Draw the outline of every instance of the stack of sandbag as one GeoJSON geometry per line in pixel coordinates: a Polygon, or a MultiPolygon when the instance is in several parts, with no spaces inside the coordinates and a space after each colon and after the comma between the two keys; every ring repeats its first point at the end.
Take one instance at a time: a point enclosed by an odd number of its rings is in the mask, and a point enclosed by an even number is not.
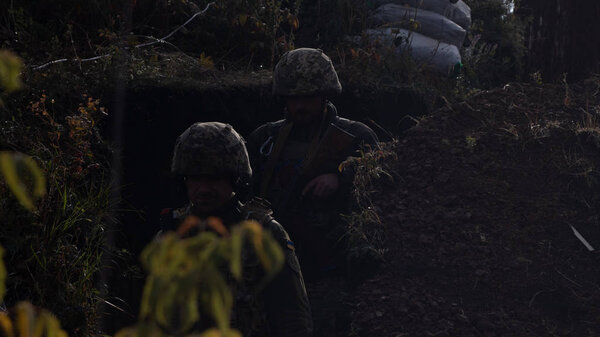
{"type": "Polygon", "coordinates": [[[470,8],[461,0],[456,1],[448,0],[373,0],[376,9],[369,15],[370,23],[374,28],[368,29],[364,34],[370,39],[383,42],[394,48],[400,53],[408,50],[413,58],[417,61],[426,63],[443,72],[450,72],[461,60],[459,49],[463,43],[466,36],[466,31],[471,23],[470,8]]]}
{"type": "Polygon", "coordinates": [[[391,28],[380,28],[376,29],[368,29],[363,33],[371,40],[387,46],[393,46],[399,53],[408,49],[412,58],[417,61],[426,63],[443,72],[448,73],[453,70],[455,66],[461,63],[461,57],[457,47],[451,44],[445,43],[422,34],[405,29],[391,28]]]}
{"type": "Polygon", "coordinates": [[[437,13],[451,20],[465,29],[469,28],[471,24],[471,14],[470,7],[461,0],[454,2],[447,0],[372,0],[373,7],[376,8],[386,4],[392,4],[406,6],[437,13]]]}

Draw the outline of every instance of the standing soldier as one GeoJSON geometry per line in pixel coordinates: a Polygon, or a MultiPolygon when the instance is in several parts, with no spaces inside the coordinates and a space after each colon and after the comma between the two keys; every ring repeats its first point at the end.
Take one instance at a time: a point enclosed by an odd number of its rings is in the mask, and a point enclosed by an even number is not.
{"type": "MultiPolygon", "coordinates": [[[[177,138],[171,166],[172,173],[183,178],[189,199],[189,204],[181,209],[163,211],[162,220],[163,230],[174,230],[189,214],[204,219],[218,216],[227,227],[247,219],[257,220],[278,241],[286,256],[286,264],[279,274],[258,295],[251,291],[244,292],[243,289],[252,289],[257,284],[249,284],[261,278],[256,275],[244,275],[244,281],[234,296],[235,300],[233,309],[232,322],[233,327],[241,331],[245,337],[256,336],[280,337],[287,336],[312,336],[312,320],[302,274],[294,250],[294,246],[285,230],[271,216],[271,212],[267,205],[259,199],[254,199],[243,205],[238,199],[236,193],[244,183],[249,181],[252,173],[246,148],[242,138],[230,125],[217,122],[194,123],[177,138]]],[[[251,274],[257,268],[248,268],[251,274]]]]}
{"type": "Polygon", "coordinates": [[[343,308],[343,281],[340,277],[345,262],[344,247],[339,246],[344,233],[344,227],[341,223],[340,214],[347,211],[354,173],[339,169],[343,160],[355,154],[362,144],[376,145],[377,141],[375,133],[362,123],[338,117],[335,106],[327,100],[328,96],[340,93],[342,89],[331,60],[320,49],[302,48],[288,52],[282,56],[274,71],[273,94],[284,97],[286,106],[285,119],[262,125],[249,136],[248,147],[254,173],[253,186],[255,194],[271,202],[276,216],[295,239],[299,258],[309,284],[308,288],[315,326],[315,336],[329,336],[347,330],[348,317],[343,308]]]}
{"type": "Polygon", "coordinates": [[[348,157],[356,154],[362,144],[377,144],[377,137],[371,129],[362,123],[338,117],[335,106],[327,100],[328,96],[341,93],[342,88],[330,58],[319,49],[301,48],[284,54],[276,66],[274,73],[273,94],[284,97],[286,105],[285,119],[262,125],[249,136],[248,147],[254,174],[253,185],[255,194],[271,202],[276,216],[295,239],[298,253],[307,281],[336,273],[340,266],[336,259],[339,249],[332,248],[339,242],[342,235],[339,214],[347,208],[354,174],[340,169],[340,163],[348,157]]]}
{"type": "Polygon", "coordinates": [[[285,119],[262,125],[249,136],[248,149],[255,174],[253,181],[254,193],[271,202],[276,216],[295,239],[298,253],[307,279],[316,279],[335,272],[340,267],[336,260],[336,250],[331,248],[339,242],[340,236],[339,213],[346,208],[352,185],[353,173],[338,169],[341,163],[349,156],[355,155],[361,144],[377,144],[377,137],[371,129],[362,123],[338,117],[335,106],[327,100],[328,96],[341,93],[342,89],[331,60],[320,49],[300,48],[284,54],[275,68],[273,83],[273,95],[283,96],[286,104],[285,119]]]}

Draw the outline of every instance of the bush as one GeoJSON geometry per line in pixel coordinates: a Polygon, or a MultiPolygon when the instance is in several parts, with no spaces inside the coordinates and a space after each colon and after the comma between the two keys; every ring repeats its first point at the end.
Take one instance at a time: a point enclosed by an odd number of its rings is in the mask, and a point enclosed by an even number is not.
{"type": "MultiPolygon", "coordinates": [[[[0,208],[2,212],[0,227],[0,242],[6,249],[6,258],[10,276],[7,285],[8,294],[5,300],[9,306],[23,300],[30,300],[36,305],[48,308],[59,316],[63,324],[72,336],[86,336],[91,333],[98,318],[96,308],[99,292],[94,283],[101,266],[106,224],[111,211],[108,166],[108,149],[99,133],[98,126],[105,116],[98,100],[85,95],[79,98],[80,103],[73,106],[67,98],[58,99],[32,90],[5,97],[5,104],[0,112],[3,121],[0,127],[0,150],[18,151],[26,154],[41,167],[47,180],[45,196],[26,208],[13,196],[5,180],[0,180],[0,208]],[[27,103],[27,97],[36,97],[27,103]]],[[[27,160],[19,160],[14,167],[17,174],[22,177],[25,190],[32,190],[37,177],[29,172],[27,160]]]]}
{"type": "Polygon", "coordinates": [[[192,21],[164,44],[156,44],[172,51],[182,51],[196,58],[203,54],[211,57],[221,65],[240,69],[252,65],[270,67],[275,57],[293,47],[294,33],[299,24],[297,14],[300,1],[254,0],[214,0],[151,1],[147,0],[131,1],[101,0],[19,1],[0,0],[0,4],[8,10],[4,20],[0,26],[1,47],[11,49],[17,52],[30,63],[41,64],[48,60],[65,58],[82,59],[117,51],[164,37],[183,24],[195,14],[212,5],[203,16],[192,21]]]}

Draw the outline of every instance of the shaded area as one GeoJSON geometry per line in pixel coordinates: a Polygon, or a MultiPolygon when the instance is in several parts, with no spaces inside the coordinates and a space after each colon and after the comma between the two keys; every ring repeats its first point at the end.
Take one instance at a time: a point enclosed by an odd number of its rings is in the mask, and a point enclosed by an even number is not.
{"type": "Polygon", "coordinates": [[[359,336],[462,336],[563,335],[592,336],[600,333],[600,298],[598,286],[600,279],[596,252],[590,253],[573,234],[571,224],[594,246],[600,245],[600,199],[597,192],[600,181],[600,132],[598,117],[597,81],[591,80],[579,86],[537,86],[514,84],[477,95],[466,102],[444,107],[410,131],[405,139],[394,146],[397,159],[388,161],[395,179],[393,186],[378,186],[372,200],[382,218],[387,236],[387,262],[380,273],[358,288],[354,294],[352,330],[359,336]]]}
{"type": "MultiPolygon", "coordinates": [[[[117,245],[130,250],[136,257],[159,229],[158,219],[161,209],[180,206],[186,202],[183,187],[170,176],[170,165],[174,143],[178,135],[194,122],[209,121],[220,121],[229,123],[245,137],[261,124],[283,118],[283,102],[271,95],[270,73],[254,73],[255,78],[249,80],[244,76],[222,79],[212,84],[206,82],[189,84],[176,83],[170,84],[148,82],[144,84],[130,82],[126,94],[123,143],[123,167],[122,208],[126,210],[120,218],[122,232],[117,233],[117,245]]],[[[423,97],[409,88],[398,88],[382,92],[367,88],[346,88],[345,92],[333,100],[342,116],[360,120],[375,127],[380,124],[379,137],[385,139],[394,133],[401,133],[414,122],[403,120],[406,115],[417,117],[426,113],[428,108],[423,97]]],[[[134,316],[115,311],[106,321],[113,324],[115,330],[131,322],[136,313],[141,291],[141,279],[126,282],[118,271],[113,282],[112,295],[118,305],[134,316]]],[[[107,97],[109,116],[114,103],[107,97]]],[[[125,270],[130,267],[124,265],[116,268],[125,270]]]]}
{"type": "MultiPolygon", "coordinates": [[[[123,227],[127,235],[131,237],[137,249],[141,249],[157,228],[155,222],[161,209],[165,207],[175,207],[186,201],[176,196],[180,193],[170,176],[170,162],[176,137],[192,123],[204,121],[220,121],[229,123],[244,136],[263,123],[283,118],[283,103],[271,95],[271,82],[264,82],[256,85],[227,87],[193,88],[184,89],[154,86],[135,87],[127,92],[123,157],[124,163],[123,194],[126,209],[143,212],[138,214],[130,214],[123,219],[123,227]]],[[[424,114],[426,108],[422,98],[412,91],[405,89],[381,93],[353,88],[333,100],[342,116],[364,121],[368,124],[372,124],[371,120],[382,126],[379,136],[384,139],[389,136],[384,132],[397,133],[402,132],[406,126],[401,122],[403,117],[408,114],[417,117],[424,114]]]]}

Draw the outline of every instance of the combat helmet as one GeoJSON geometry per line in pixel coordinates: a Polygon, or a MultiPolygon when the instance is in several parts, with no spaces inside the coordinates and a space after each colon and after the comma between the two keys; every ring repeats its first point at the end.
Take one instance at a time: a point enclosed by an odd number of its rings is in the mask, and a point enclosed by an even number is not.
{"type": "Polygon", "coordinates": [[[285,53],[277,64],[274,71],[273,90],[273,95],[290,96],[313,95],[328,95],[341,93],[342,88],[332,62],[330,58],[319,49],[307,48],[300,48],[285,53]]]}
{"type": "Polygon", "coordinates": [[[219,176],[228,175],[235,179],[246,181],[250,179],[252,172],[247,151],[242,137],[235,131],[231,125],[218,122],[200,122],[192,125],[177,138],[172,159],[171,172],[177,175],[187,176],[194,175],[214,175],[219,176]]]}

